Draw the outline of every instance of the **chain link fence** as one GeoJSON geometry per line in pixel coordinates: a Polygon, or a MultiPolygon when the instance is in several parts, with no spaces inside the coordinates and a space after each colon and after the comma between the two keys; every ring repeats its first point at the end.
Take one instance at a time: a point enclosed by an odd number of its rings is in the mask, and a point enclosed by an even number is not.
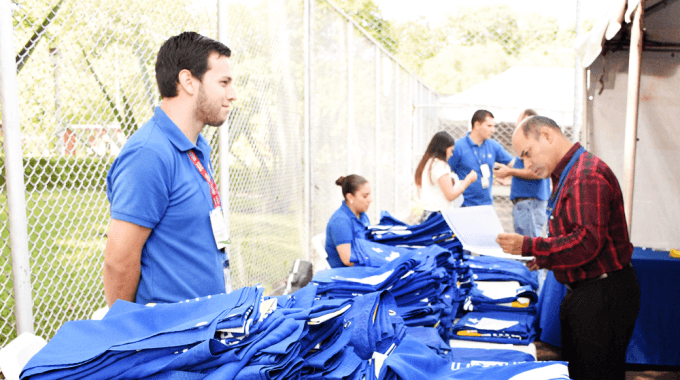
{"type": "MultiPolygon", "coordinates": [[[[218,23],[224,22],[227,43],[232,49],[238,99],[225,127],[205,129],[203,133],[212,146],[217,179],[221,177],[220,148],[227,149],[233,287],[261,283],[271,291],[285,279],[294,259],[307,256],[304,203],[303,43],[303,1],[224,2],[226,20],[218,20],[217,1],[184,1],[159,4],[107,1],[92,3],[38,0],[11,3],[17,66],[29,243],[34,323],[37,335],[50,338],[65,321],[89,318],[92,313],[105,305],[101,276],[109,213],[105,182],[106,171],[128,137],[151,117],[159,99],[154,77],[155,55],[164,39],[189,29],[216,39],[218,23]],[[220,144],[219,133],[228,131],[228,145],[220,144]]],[[[375,184],[382,208],[401,216],[409,213],[413,148],[413,105],[428,93],[431,100],[436,96],[413,76],[339,9],[327,1],[312,2],[312,85],[311,162],[313,183],[311,232],[323,231],[330,212],[339,205],[339,192],[332,182],[339,176],[354,171],[365,175],[375,184]]],[[[0,342],[2,347],[16,336],[3,150],[0,204],[2,264],[0,295],[3,303],[0,342]]],[[[378,220],[377,208],[373,208],[372,220],[378,220]]]]}
{"type": "MultiPolygon", "coordinates": [[[[309,244],[311,237],[325,232],[326,222],[342,201],[341,191],[334,183],[339,176],[355,173],[366,177],[372,186],[374,202],[368,211],[371,222],[377,222],[382,209],[405,221],[420,212],[412,175],[433,133],[445,129],[458,139],[467,132],[469,117],[452,121],[442,117],[442,94],[458,93],[494,77],[509,68],[529,62],[544,66],[573,65],[573,30],[556,28],[553,22],[505,9],[465,8],[436,28],[423,21],[398,22],[384,19],[372,0],[293,0],[219,1],[225,12],[218,12],[218,0],[143,1],[113,0],[80,3],[73,0],[12,0],[13,42],[16,54],[33,306],[36,334],[49,339],[65,321],[89,318],[94,311],[105,305],[101,275],[109,218],[105,181],[106,172],[128,137],[151,117],[160,100],[155,80],[154,63],[158,48],[168,37],[189,29],[218,39],[218,27],[226,34],[220,38],[231,48],[238,98],[226,124],[220,128],[207,127],[203,132],[212,145],[216,179],[227,177],[230,214],[232,280],[234,288],[261,283],[271,292],[283,283],[294,260],[314,253],[309,244]],[[309,98],[305,100],[305,37],[310,40],[309,98]],[[304,101],[309,101],[309,130],[305,130],[304,101]],[[309,1],[309,33],[305,29],[305,4],[309,1]],[[305,168],[310,168],[310,182],[306,183],[305,168]],[[312,206],[307,220],[306,203],[312,206]]],[[[16,336],[4,150],[0,150],[0,316],[0,348],[16,336]]],[[[495,204],[506,230],[512,230],[511,205],[506,196],[496,195],[495,204]]],[[[515,119],[500,122],[495,136],[511,153],[510,138],[515,119]]],[[[492,103],[480,107],[494,111],[492,103]]]]}
{"type": "MultiPolygon", "coordinates": [[[[35,1],[11,2],[16,58],[28,232],[35,333],[50,338],[65,321],[88,318],[93,311],[105,305],[101,280],[101,271],[109,219],[108,202],[106,198],[105,178],[108,168],[129,135],[150,118],[159,98],[154,77],[155,55],[162,42],[169,36],[185,30],[195,30],[216,38],[216,7],[189,1],[158,3],[111,0],[98,2],[52,1],[35,1]]],[[[14,337],[13,301],[5,190],[3,186],[0,210],[3,220],[1,234],[3,271],[0,280],[0,297],[3,304],[0,341],[3,345],[14,337]]],[[[208,130],[207,135],[214,142],[215,131],[208,130]]]]}
{"type": "Polygon", "coordinates": [[[312,20],[312,81],[311,86],[312,122],[312,235],[325,233],[327,221],[343,200],[341,190],[334,182],[341,176],[358,173],[371,183],[374,202],[368,210],[369,219],[377,224],[382,210],[386,210],[404,220],[410,216],[414,191],[412,173],[421,153],[413,138],[432,132],[437,125],[434,114],[417,111],[415,104],[436,100],[438,95],[425,85],[393,58],[386,48],[378,44],[372,36],[361,28],[360,24],[330,2],[315,2],[312,20]]]}

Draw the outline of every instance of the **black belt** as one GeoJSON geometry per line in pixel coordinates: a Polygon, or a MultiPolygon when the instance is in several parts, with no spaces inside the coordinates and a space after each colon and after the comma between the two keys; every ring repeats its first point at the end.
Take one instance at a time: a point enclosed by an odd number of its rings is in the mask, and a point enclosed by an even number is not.
{"type": "Polygon", "coordinates": [[[606,278],[612,278],[619,275],[624,273],[624,270],[631,269],[633,268],[632,263],[627,264],[622,269],[606,273],[592,278],[576,281],[570,284],[566,284],[567,288],[572,291],[583,287],[587,285],[606,278]]]}
{"type": "Polygon", "coordinates": [[[518,197],[511,200],[513,204],[516,204],[522,201],[534,199],[536,199],[537,198],[522,197],[518,197]]]}

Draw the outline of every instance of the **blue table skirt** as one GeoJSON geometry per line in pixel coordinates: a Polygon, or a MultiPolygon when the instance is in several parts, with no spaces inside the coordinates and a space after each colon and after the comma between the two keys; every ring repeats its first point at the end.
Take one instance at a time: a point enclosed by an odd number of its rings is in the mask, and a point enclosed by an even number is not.
{"type": "MultiPolygon", "coordinates": [[[[680,366],[680,259],[670,257],[669,252],[648,250],[635,247],[632,260],[641,289],[641,305],[634,332],[630,342],[627,354],[627,363],[631,364],[680,366]]],[[[559,307],[566,291],[563,285],[558,283],[550,274],[546,279],[539,303],[539,318],[542,331],[540,339],[551,344],[560,346],[559,336],[560,332],[559,307]]]]}
{"type": "Polygon", "coordinates": [[[654,251],[650,249],[645,250],[635,247],[632,260],[641,289],[641,305],[635,328],[627,353],[627,362],[633,364],[680,366],[680,258],[672,258],[667,251],[654,251]]]}

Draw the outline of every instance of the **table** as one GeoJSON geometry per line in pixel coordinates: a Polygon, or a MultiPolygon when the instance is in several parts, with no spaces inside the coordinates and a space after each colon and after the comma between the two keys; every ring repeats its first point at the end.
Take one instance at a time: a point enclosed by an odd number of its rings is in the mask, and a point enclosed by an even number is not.
{"type": "Polygon", "coordinates": [[[641,303],[640,310],[627,354],[627,363],[632,364],[663,365],[668,366],[680,366],[680,258],[671,258],[668,251],[657,251],[635,247],[632,260],[641,289],[641,303]]]}
{"type": "MultiPolygon", "coordinates": [[[[671,258],[668,251],[657,251],[635,247],[632,258],[632,262],[640,285],[641,295],[641,302],[640,309],[633,334],[629,345],[626,360],[628,364],[654,365],[665,366],[680,366],[680,258],[671,258]]],[[[559,345],[559,337],[554,335],[559,333],[559,304],[564,296],[563,287],[557,286],[550,287],[546,285],[541,295],[547,299],[540,300],[549,306],[543,308],[540,318],[541,327],[549,331],[553,341],[542,335],[541,339],[554,345],[559,345]]]]}

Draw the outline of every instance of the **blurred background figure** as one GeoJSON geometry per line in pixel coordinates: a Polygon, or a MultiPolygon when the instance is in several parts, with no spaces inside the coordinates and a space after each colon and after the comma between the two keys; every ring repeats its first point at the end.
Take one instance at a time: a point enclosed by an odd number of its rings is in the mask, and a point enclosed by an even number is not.
{"type": "Polygon", "coordinates": [[[428,218],[430,214],[451,207],[460,207],[464,202],[463,192],[473,183],[477,180],[477,174],[473,169],[468,173],[463,181],[459,181],[457,176],[452,173],[447,161],[453,155],[455,141],[449,133],[442,131],[435,134],[431,140],[415,172],[415,181],[424,211],[419,221],[421,222],[428,218]]]}
{"type": "MultiPolygon", "coordinates": [[[[512,211],[514,228],[515,232],[521,235],[533,237],[539,237],[543,235],[543,229],[547,220],[546,212],[547,202],[550,195],[550,182],[549,178],[540,179],[536,173],[525,167],[523,162],[519,157],[515,157],[513,168],[503,165],[497,165],[494,173],[496,177],[501,178],[512,177],[510,197],[514,207],[512,211]]],[[[527,117],[538,115],[533,109],[525,109],[519,116],[516,123],[517,127],[527,117]]]]}
{"type": "Polygon", "coordinates": [[[456,141],[456,148],[448,160],[451,170],[459,176],[467,175],[473,169],[479,177],[464,192],[464,200],[462,207],[493,204],[492,189],[494,164],[500,163],[512,166],[513,158],[500,143],[491,138],[495,131],[496,124],[493,114],[486,110],[476,110],[471,120],[471,131],[463,137],[456,141]]]}

